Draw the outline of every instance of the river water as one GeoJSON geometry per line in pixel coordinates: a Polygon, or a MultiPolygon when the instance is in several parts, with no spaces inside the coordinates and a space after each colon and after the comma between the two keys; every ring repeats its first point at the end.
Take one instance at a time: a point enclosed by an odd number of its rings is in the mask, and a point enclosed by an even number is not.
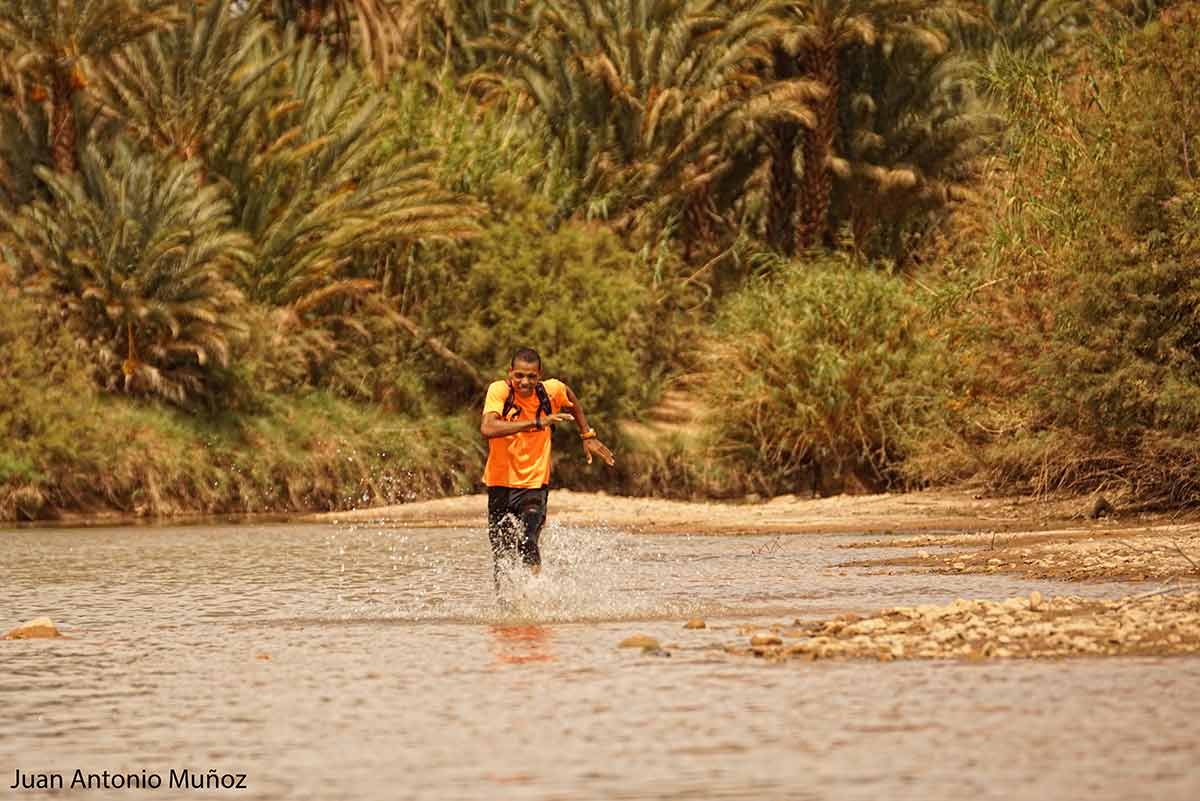
{"type": "Polygon", "coordinates": [[[838,549],[847,536],[638,536],[596,528],[550,527],[543,536],[544,574],[514,587],[509,605],[497,604],[484,531],[272,524],[0,531],[0,630],[37,616],[51,616],[70,640],[0,642],[0,798],[216,798],[309,800],[450,799],[1054,799],[1200,800],[1200,660],[1193,658],[1078,660],[968,664],[929,662],[768,664],[723,653],[722,644],[745,641],[742,626],[967,597],[999,599],[1019,594],[1117,596],[1131,591],[1120,585],[1071,585],[998,576],[880,575],[838,564],[876,554],[838,549]],[[162,777],[159,789],[68,789],[76,770],[162,777]],[[245,789],[171,789],[171,770],[192,775],[245,775],[245,789]],[[17,773],[63,775],[64,792],[12,789],[17,773]],[[634,632],[658,637],[669,657],[615,647],[634,632]],[[682,630],[690,616],[708,620],[705,630],[682,630]]]}

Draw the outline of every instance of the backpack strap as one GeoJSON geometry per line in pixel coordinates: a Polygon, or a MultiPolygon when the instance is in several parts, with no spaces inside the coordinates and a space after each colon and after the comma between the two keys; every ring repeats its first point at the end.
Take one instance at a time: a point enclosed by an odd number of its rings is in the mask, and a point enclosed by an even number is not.
{"type": "MultiPolygon", "coordinates": [[[[535,390],[539,403],[538,413],[542,416],[549,416],[552,412],[552,407],[550,399],[542,381],[535,384],[535,390]]],[[[501,419],[507,420],[509,415],[512,410],[517,408],[515,390],[510,383],[508,394],[501,415],[501,419]]]]}
{"type": "Polygon", "coordinates": [[[553,413],[550,399],[546,390],[542,382],[538,382],[535,387],[535,391],[539,400],[539,410],[542,416],[548,416],[553,413]]]}
{"type": "Polygon", "coordinates": [[[509,383],[509,389],[507,397],[505,401],[501,415],[501,419],[508,420],[509,414],[516,407],[515,396],[515,390],[509,383]]]}

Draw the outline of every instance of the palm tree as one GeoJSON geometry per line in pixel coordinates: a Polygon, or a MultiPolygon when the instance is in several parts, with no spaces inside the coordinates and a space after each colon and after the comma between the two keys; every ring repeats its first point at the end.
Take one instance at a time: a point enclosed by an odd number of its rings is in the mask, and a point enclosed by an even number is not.
{"type": "Polygon", "coordinates": [[[768,121],[801,118],[815,89],[809,81],[763,79],[760,68],[778,31],[777,2],[724,3],[712,0],[547,0],[526,20],[511,20],[486,43],[502,57],[521,97],[536,108],[547,125],[557,157],[578,180],[578,190],[564,205],[564,215],[581,210],[608,217],[623,228],[648,223],[660,228],[669,218],[682,219],[686,243],[709,238],[708,227],[725,211],[718,200],[726,177],[745,174],[728,156],[746,132],[768,121]]]}
{"type": "Polygon", "coordinates": [[[977,93],[975,62],[960,54],[933,51],[911,40],[888,44],[882,42],[847,53],[843,67],[843,96],[833,169],[836,180],[831,213],[832,223],[849,222],[857,249],[869,255],[887,257],[901,264],[910,254],[905,235],[921,225],[933,223],[952,203],[974,197],[971,189],[978,157],[995,144],[1004,124],[1002,116],[977,93]]]}
{"type": "Polygon", "coordinates": [[[257,3],[244,8],[232,0],[212,0],[204,5],[192,4],[184,21],[166,32],[154,32],[113,55],[95,90],[102,110],[124,128],[126,134],[160,151],[172,153],[182,160],[205,157],[220,133],[259,104],[270,102],[266,95],[266,77],[284,53],[268,41],[272,31],[255,13],[257,3]]]}
{"type": "Polygon", "coordinates": [[[78,134],[76,115],[77,93],[90,85],[94,68],[118,49],[152,31],[165,29],[179,17],[176,0],[7,0],[0,4],[0,49],[12,51],[15,67],[30,76],[32,96],[44,97],[49,109],[47,116],[55,169],[62,174],[76,169],[76,145],[78,134]]]}
{"type": "MultiPolygon", "coordinates": [[[[798,247],[807,248],[820,243],[829,230],[828,218],[833,186],[834,145],[838,137],[838,109],[842,93],[841,56],[852,46],[872,43],[883,38],[908,38],[925,42],[934,47],[944,47],[944,36],[929,23],[929,16],[937,5],[915,0],[802,0],[790,3],[790,28],[784,40],[785,50],[795,59],[801,75],[820,84],[827,93],[814,104],[814,124],[800,133],[803,169],[799,178],[797,240],[798,247]]],[[[786,184],[790,179],[785,161],[779,161],[780,181],[786,184]]]]}
{"type": "MultiPolygon", "coordinates": [[[[776,120],[767,125],[763,137],[767,152],[768,174],[766,235],[768,245],[786,257],[795,253],[796,228],[796,211],[798,203],[798,187],[795,158],[802,128],[811,130],[816,125],[816,116],[809,107],[794,119],[776,120]]],[[[778,80],[796,80],[800,74],[798,60],[789,47],[789,39],[782,37],[771,47],[771,59],[768,68],[772,77],[778,80]]],[[[812,95],[814,100],[823,99],[828,92],[823,86],[812,95]]]]}
{"type": "Polygon", "coordinates": [[[209,165],[214,175],[229,188],[236,221],[255,242],[256,259],[238,275],[244,292],[254,301],[295,308],[298,314],[310,313],[338,298],[374,290],[374,281],[349,273],[350,264],[364,254],[403,243],[461,239],[476,234],[478,209],[467,199],[442,189],[432,178],[435,153],[388,150],[386,139],[391,123],[385,95],[363,82],[357,71],[346,69],[336,76],[325,51],[309,40],[288,48],[285,80],[273,105],[259,107],[226,129],[212,150],[209,165]]]}
{"type": "Polygon", "coordinates": [[[7,213],[32,200],[41,191],[41,183],[36,174],[37,166],[50,166],[53,162],[49,124],[43,99],[31,93],[21,73],[4,60],[0,60],[0,213],[7,213]]]}
{"type": "Polygon", "coordinates": [[[387,0],[274,0],[271,6],[263,9],[266,16],[286,26],[291,24],[296,26],[301,36],[326,46],[328,52],[346,60],[354,48],[360,52],[363,66],[373,72],[377,78],[385,79],[396,62],[397,51],[400,43],[400,22],[396,13],[396,2],[387,0]]]}
{"type": "Polygon", "coordinates": [[[397,9],[403,50],[410,56],[432,65],[449,68],[453,73],[462,76],[486,64],[490,53],[477,45],[494,30],[513,18],[530,17],[533,13],[533,0],[408,0],[397,9]]]}
{"type": "Polygon", "coordinates": [[[153,154],[136,155],[131,147],[118,142],[110,161],[93,144],[83,151],[79,175],[38,170],[50,193],[50,201],[36,200],[0,224],[7,226],[15,255],[36,271],[38,282],[92,350],[100,383],[109,388],[158,395],[181,405],[211,392],[215,371],[229,366],[231,346],[245,331],[237,313],[242,298],[229,277],[251,260],[250,241],[233,227],[229,207],[216,186],[197,186],[195,162],[168,163],[153,154]]]}

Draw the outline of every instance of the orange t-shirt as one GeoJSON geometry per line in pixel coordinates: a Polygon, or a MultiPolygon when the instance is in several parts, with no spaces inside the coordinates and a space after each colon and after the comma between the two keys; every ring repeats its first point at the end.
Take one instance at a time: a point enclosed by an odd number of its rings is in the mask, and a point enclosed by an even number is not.
{"type": "MultiPolygon", "coordinates": [[[[489,452],[483,478],[488,487],[539,488],[549,483],[551,456],[551,433],[548,426],[540,430],[532,430],[503,437],[495,437],[488,440],[489,452]]],[[[483,414],[491,412],[501,415],[510,389],[506,380],[492,382],[487,391],[483,414]]],[[[514,393],[515,408],[509,412],[507,420],[533,420],[538,409],[539,402],[536,392],[526,398],[514,393]]],[[[570,407],[565,384],[555,379],[548,379],[542,382],[554,413],[570,407]]]]}

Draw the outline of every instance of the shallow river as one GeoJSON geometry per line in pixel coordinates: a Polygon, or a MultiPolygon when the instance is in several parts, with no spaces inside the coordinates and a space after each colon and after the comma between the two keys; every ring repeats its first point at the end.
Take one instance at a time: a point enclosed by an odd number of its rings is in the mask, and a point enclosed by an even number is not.
{"type": "Polygon", "coordinates": [[[995,599],[1029,593],[1116,596],[1130,591],[1118,585],[1067,585],[994,576],[878,575],[837,564],[876,553],[842,550],[846,536],[635,536],[600,529],[550,528],[543,537],[545,573],[517,588],[511,607],[497,605],[483,530],[400,530],[300,524],[0,531],[0,630],[42,614],[54,618],[71,640],[0,642],[0,798],[214,798],[316,800],[447,799],[1078,799],[1200,800],[1200,660],[1193,658],[1080,660],[970,664],[928,662],[768,664],[723,653],[721,644],[745,641],[740,626],[968,597],[995,599]],[[162,777],[159,789],[69,790],[75,770],[162,777]],[[245,774],[245,789],[171,790],[171,770],[204,776],[245,774]],[[16,773],[63,775],[64,792],[11,789],[16,773]],[[615,646],[633,632],[656,636],[671,655],[648,655],[615,646]],[[682,630],[688,617],[706,618],[706,630],[682,630]]]}

